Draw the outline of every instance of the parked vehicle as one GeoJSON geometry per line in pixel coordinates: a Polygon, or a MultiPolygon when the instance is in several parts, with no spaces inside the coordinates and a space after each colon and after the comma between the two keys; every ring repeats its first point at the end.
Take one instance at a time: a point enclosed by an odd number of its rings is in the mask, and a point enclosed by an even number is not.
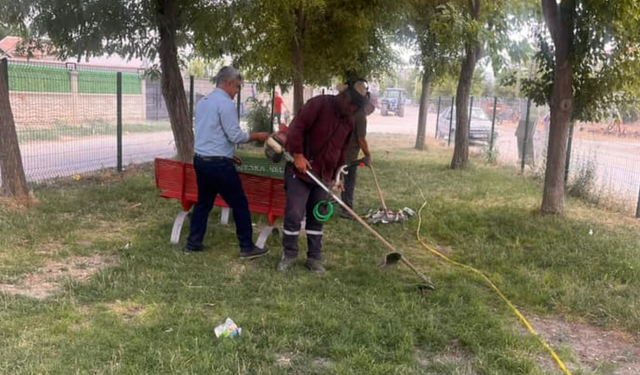
{"type": "MultiPolygon", "coordinates": [[[[471,120],[469,136],[470,143],[475,144],[489,144],[491,137],[491,130],[492,124],[490,119],[480,107],[472,107],[471,116],[471,120]]],[[[438,124],[438,138],[443,139],[448,139],[449,135],[450,123],[451,125],[451,133],[452,141],[455,136],[456,119],[455,118],[455,107],[453,107],[453,111],[454,117],[452,123],[451,120],[452,107],[446,107],[440,113],[438,124]]],[[[498,132],[494,129],[494,142],[498,135],[498,132]]]]}
{"type": "Polygon", "coordinates": [[[385,91],[384,96],[380,102],[381,104],[380,110],[382,116],[387,116],[391,112],[399,117],[404,117],[405,102],[404,93],[405,90],[400,88],[387,88],[385,91]]]}

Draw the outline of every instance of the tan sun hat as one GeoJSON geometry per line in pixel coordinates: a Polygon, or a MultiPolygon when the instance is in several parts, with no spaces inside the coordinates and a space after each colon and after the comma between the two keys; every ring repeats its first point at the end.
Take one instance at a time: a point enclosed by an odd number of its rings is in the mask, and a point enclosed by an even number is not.
{"type": "Polygon", "coordinates": [[[366,83],[364,81],[360,80],[360,81],[355,82],[352,87],[361,95],[366,98],[366,94],[368,90],[367,87],[366,83]]]}

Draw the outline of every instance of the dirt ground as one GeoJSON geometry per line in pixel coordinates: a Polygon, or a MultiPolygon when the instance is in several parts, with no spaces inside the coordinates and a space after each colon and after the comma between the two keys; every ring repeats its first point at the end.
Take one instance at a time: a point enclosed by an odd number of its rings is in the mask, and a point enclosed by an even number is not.
{"type": "Polygon", "coordinates": [[[71,257],[58,262],[50,261],[36,271],[23,277],[14,283],[8,284],[0,284],[0,292],[9,294],[20,295],[37,299],[42,300],[47,298],[61,290],[63,283],[68,281],[79,282],[85,282],[93,275],[102,269],[115,263],[115,259],[101,255],[96,255],[89,257],[71,257]]]}
{"type": "MultiPolygon", "coordinates": [[[[620,330],[607,330],[580,322],[570,322],[560,317],[539,317],[533,316],[530,321],[534,328],[561,357],[570,371],[584,370],[605,375],[640,375],[640,345],[637,338],[620,330]],[[569,347],[575,358],[562,358],[558,348],[569,347]]],[[[549,371],[559,371],[558,366],[549,355],[546,354],[539,359],[549,371]]]]}

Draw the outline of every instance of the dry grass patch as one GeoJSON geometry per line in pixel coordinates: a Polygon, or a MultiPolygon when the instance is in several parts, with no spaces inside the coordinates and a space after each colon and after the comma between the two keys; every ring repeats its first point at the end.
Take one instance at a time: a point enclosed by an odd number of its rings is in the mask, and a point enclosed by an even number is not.
{"type": "Polygon", "coordinates": [[[40,201],[30,191],[28,198],[20,198],[18,199],[10,197],[0,197],[0,212],[15,213],[25,213],[35,206],[39,205],[40,201]]]}
{"type": "Polygon", "coordinates": [[[465,375],[476,375],[477,373],[473,365],[471,357],[458,349],[454,340],[453,345],[443,352],[435,353],[428,353],[421,350],[417,350],[415,355],[416,361],[421,367],[429,367],[434,370],[429,370],[428,374],[439,374],[438,369],[445,367],[448,368],[456,368],[456,374],[465,375]]]}
{"type": "Polygon", "coordinates": [[[124,244],[130,240],[130,235],[136,228],[136,226],[127,225],[121,223],[90,219],[91,225],[89,228],[83,227],[74,232],[74,236],[78,243],[90,244],[97,239],[102,240],[106,239],[120,241],[124,244]]]}
{"type": "MultiPolygon", "coordinates": [[[[593,372],[615,375],[635,375],[640,374],[640,346],[637,339],[627,333],[617,330],[607,330],[587,324],[576,322],[569,322],[560,317],[548,318],[532,317],[532,324],[540,335],[546,339],[551,346],[555,348],[564,346],[570,348],[575,356],[575,366],[566,365],[572,367],[581,367],[593,372]]],[[[546,363],[550,370],[558,368],[553,361],[546,359],[540,362],[546,363]]]]}
{"type": "Polygon", "coordinates": [[[290,367],[292,362],[295,358],[297,354],[293,352],[285,352],[281,353],[276,353],[275,356],[276,364],[280,367],[290,367]]]}
{"type": "Polygon", "coordinates": [[[123,302],[119,300],[117,300],[113,303],[105,305],[114,313],[125,321],[130,321],[143,316],[148,311],[143,305],[128,301],[123,302]]]}
{"type": "Polygon", "coordinates": [[[102,255],[96,255],[88,257],[71,257],[57,262],[49,261],[42,267],[11,284],[0,284],[0,292],[10,294],[23,296],[43,300],[59,291],[63,282],[69,280],[80,282],[85,282],[93,275],[104,268],[112,265],[116,262],[114,258],[102,255]]]}

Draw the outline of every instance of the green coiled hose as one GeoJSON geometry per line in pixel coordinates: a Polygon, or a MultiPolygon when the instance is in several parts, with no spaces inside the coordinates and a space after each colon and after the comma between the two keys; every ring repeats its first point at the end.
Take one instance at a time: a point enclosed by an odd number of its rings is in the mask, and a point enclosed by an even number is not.
{"type": "Polygon", "coordinates": [[[334,212],[334,210],[333,203],[329,201],[323,200],[321,201],[320,201],[314,206],[313,213],[314,218],[320,222],[325,222],[329,220],[332,216],[334,212]],[[327,212],[323,214],[319,210],[324,206],[328,207],[327,208],[327,212]]]}

